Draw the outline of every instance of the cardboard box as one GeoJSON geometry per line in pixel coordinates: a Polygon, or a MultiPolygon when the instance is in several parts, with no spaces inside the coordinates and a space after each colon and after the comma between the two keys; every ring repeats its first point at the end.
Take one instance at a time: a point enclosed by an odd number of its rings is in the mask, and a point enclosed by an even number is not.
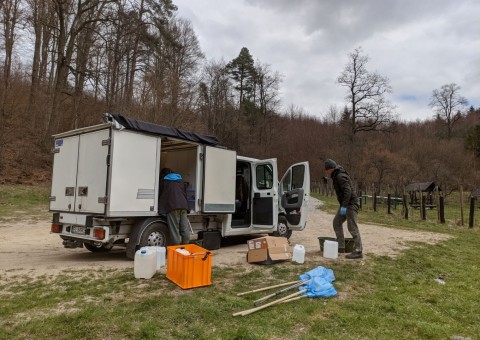
{"type": "Polygon", "coordinates": [[[272,264],[280,261],[291,260],[292,255],[290,246],[286,237],[278,237],[266,236],[264,237],[258,238],[247,241],[248,250],[247,257],[247,262],[249,263],[272,264]]]}

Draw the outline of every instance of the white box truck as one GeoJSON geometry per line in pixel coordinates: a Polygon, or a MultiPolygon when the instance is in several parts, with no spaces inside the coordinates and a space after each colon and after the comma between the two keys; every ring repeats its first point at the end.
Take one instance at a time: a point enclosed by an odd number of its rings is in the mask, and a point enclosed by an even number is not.
{"type": "Polygon", "coordinates": [[[161,169],[167,167],[182,175],[186,188],[190,211],[188,215],[192,232],[201,238],[204,232],[215,232],[221,237],[255,234],[267,234],[290,237],[292,231],[304,229],[307,218],[307,203],[310,192],[310,178],[308,161],[291,166],[279,182],[276,159],[261,160],[238,156],[235,151],[220,147],[215,137],[197,134],[137,120],[118,114],[104,114],[105,123],[54,135],[53,158],[53,170],[50,203],[50,210],[53,214],[51,232],[60,236],[66,248],[84,247],[93,252],[103,252],[111,250],[113,246],[126,247],[127,258],[133,258],[136,250],[143,246],[167,246],[170,240],[165,216],[159,215],[158,210],[159,179],[161,169]]]}

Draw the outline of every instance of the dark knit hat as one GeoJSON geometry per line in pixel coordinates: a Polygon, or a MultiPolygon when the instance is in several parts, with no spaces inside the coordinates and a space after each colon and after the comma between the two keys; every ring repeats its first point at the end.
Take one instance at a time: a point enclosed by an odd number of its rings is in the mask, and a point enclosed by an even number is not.
{"type": "Polygon", "coordinates": [[[334,169],[337,165],[337,163],[331,159],[327,159],[327,161],[326,159],[324,163],[325,165],[325,170],[334,169]]]}

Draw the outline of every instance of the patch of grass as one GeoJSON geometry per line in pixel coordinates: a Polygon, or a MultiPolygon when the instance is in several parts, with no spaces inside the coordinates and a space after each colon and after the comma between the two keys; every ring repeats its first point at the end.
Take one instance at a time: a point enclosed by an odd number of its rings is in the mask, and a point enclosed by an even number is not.
{"type": "Polygon", "coordinates": [[[50,194],[50,187],[46,186],[6,185],[0,185],[0,220],[10,219],[12,217],[21,215],[30,217],[38,215],[44,216],[49,207],[48,202],[48,198],[50,194]]]}
{"type": "MultiPolygon", "coordinates": [[[[453,237],[436,245],[414,244],[395,259],[381,256],[371,257],[364,261],[334,261],[324,262],[320,256],[307,257],[305,264],[280,263],[270,266],[251,265],[247,266],[214,267],[212,271],[213,286],[183,290],[158,273],[152,280],[135,280],[132,269],[122,270],[69,271],[60,276],[46,276],[33,280],[27,276],[0,279],[0,339],[50,338],[69,339],[113,338],[164,339],[190,338],[197,339],[401,339],[469,337],[475,339],[480,333],[480,318],[477,305],[480,298],[479,283],[478,247],[480,236],[478,229],[456,228],[422,222],[413,224],[405,220],[388,217],[381,223],[393,228],[417,229],[447,233],[453,237]],[[271,292],[261,292],[239,297],[235,293],[298,279],[299,275],[319,265],[323,265],[332,269],[336,277],[335,286],[339,294],[335,299],[304,299],[271,307],[245,317],[233,317],[232,313],[251,308],[253,301],[271,292]],[[445,284],[436,283],[435,279],[443,280],[445,284]]],[[[361,211],[359,217],[362,223],[374,223],[380,214],[361,211]]],[[[337,202],[326,199],[322,209],[336,211],[337,202]]]]}
{"type": "Polygon", "coordinates": [[[235,339],[347,338],[449,338],[453,336],[473,337],[480,332],[480,317],[476,309],[480,293],[476,287],[480,278],[476,245],[480,240],[479,234],[467,231],[453,231],[454,237],[437,245],[415,246],[397,258],[377,257],[370,261],[329,261],[336,277],[335,285],[340,297],[327,299],[304,299],[272,307],[245,317],[232,317],[232,313],[253,307],[253,301],[267,294],[266,292],[237,297],[236,293],[277,283],[296,280],[299,275],[322,263],[308,261],[301,266],[284,263],[268,266],[213,268],[213,286],[182,290],[159,273],[152,280],[135,280],[132,270],[73,273],[53,278],[42,278],[33,282],[26,277],[21,277],[0,286],[0,338],[27,338],[41,335],[48,338],[129,338],[156,339],[160,338],[235,339]],[[439,278],[445,281],[445,286],[434,282],[439,278]]]}

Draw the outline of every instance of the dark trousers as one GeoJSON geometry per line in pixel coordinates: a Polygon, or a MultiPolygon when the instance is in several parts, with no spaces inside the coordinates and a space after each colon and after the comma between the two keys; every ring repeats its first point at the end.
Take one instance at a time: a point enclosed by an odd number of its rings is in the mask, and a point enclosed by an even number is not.
{"type": "Polygon", "coordinates": [[[333,220],[333,228],[336,235],[337,240],[339,248],[345,248],[345,241],[343,227],[343,223],[347,220],[347,227],[353,239],[354,243],[354,251],[362,252],[363,250],[361,238],[359,230],[357,223],[357,213],[356,209],[352,207],[348,207],[347,212],[345,216],[341,216],[339,210],[337,212],[333,220]]]}

